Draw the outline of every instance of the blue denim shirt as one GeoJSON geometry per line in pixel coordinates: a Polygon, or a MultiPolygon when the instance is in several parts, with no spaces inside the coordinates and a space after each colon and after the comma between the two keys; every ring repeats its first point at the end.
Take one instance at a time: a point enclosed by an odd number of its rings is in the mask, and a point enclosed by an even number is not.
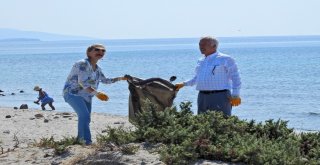
{"type": "Polygon", "coordinates": [[[101,82],[107,84],[113,83],[118,80],[116,79],[110,78],[106,78],[101,69],[98,65],[95,71],[94,71],[88,59],[84,59],[79,61],[74,64],[70,73],[66,80],[65,85],[63,89],[63,95],[68,94],[77,95],[83,97],[86,101],[91,102],[91,100],[94,95],[86,91],[87,88],[90,87],[94,89],[97,89],[100,81],[101,82]]]}

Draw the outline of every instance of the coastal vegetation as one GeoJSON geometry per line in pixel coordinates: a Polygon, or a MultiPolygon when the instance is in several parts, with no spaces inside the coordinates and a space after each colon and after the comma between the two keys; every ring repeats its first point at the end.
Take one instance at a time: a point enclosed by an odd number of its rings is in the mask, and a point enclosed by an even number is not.
{"type": "Polygon", "coordinates": [[[76,144],[83,145],[84,145],[84,142],[80,141],[78,141],[76,137],[64,137],[63,139],[56,141],[52,135],[50,138],[41,138],[39,142],[35,141],[34,144],[34,146],[45,148],[53,148],[54,150],[54,154],[56,155],[60,155],[66,152],[67,152],[67,147],[73,145],[78,145],[76,144]]]}
{"type": "Polygon", "coordinates": [[[175,107],[165,109],[167,110],[159,112],[154,104],[147,102],[144,107],[143,113],[139,114],[134,122],[135,130],[125,130],[123,127],[115,128],[108,127],[106,134],[98,137],[99,145],[104,146],[111,143],[120,146],[132,143],[146,142],[152,144],[162,144],[157,150],[160,154],[161,160],[167,164],[188,164],[198,159],[217,160],[228,162],[252,164],[320,164],[320,132],[307,132],[297,133],[291,128],[287,127],[287,121],[277,120],[268,120],[264,122],[257,123],[253,120],[250,121],[242,120],[235,116],[228,117],[216,112],[209,112],[205,114],[195,115],[192,114],[190,102],[180,103],[180,111],[175,107]]]}
{"type": "MultiPolygon", "coordinates": [[[[225,116],[221,113],[211,111],[207,113],[198,115],[194,115],[191,110],[191,102],[182,102],[179,109],[176,107],[168,108],[164,111],[158,111],[156,106],[147,100],[143,108],[143,113],[137,115],[135,119],[131,121],[135,127],[133,128],[107,126],[106,130],[97,136],[97,151],[116,151],[125,154],[135,154],[139,149],[139,144],[143,143],[149,146],[155,146],[152,151],[160,154],[160,160],[167,164],[189,164],[200,159],[213,160],[218,160],[226,162],[250,164],[320,164],[320,132],[297,132],[287,126],[288,121],[276,120],[269,120],[258,123],[254,121],[241,120],[235,116],[225,116]]],[[[45,147],[54,148],[57,156],[67,151],[67,146],[77,144],[81,144],[73,137],[56,141],[52,138],[43,138],[38,142],[34,144],[39,147],[45,147]]],[[[85,161],[85,158],[79,162],[85,161]]]]}

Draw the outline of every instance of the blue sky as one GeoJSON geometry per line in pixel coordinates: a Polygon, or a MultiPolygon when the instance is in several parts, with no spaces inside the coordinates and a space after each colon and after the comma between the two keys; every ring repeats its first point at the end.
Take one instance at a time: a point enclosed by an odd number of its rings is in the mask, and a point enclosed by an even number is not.
{"type": "Polygon", "coordinates": [[[0,28],[10,28],[24,30],[94,37],[106,39],[149,38],[181,38],[198,37],[206,35],[211,35],[219,37],[238,36],[303,35],[320,35],[320,22],[318,17],[320,16],[320,0],[195,0],[96,0],[53,0],[49,1],[43,0],[1,0],[0,5],[0,28]]]}

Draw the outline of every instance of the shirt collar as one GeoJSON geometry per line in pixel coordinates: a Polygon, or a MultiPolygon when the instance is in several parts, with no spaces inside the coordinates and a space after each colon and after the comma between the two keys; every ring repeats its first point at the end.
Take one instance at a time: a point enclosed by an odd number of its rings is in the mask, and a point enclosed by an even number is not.
{"type": "Polygon", "coordinates": [[[214,58],[219,54],[219,51],[216,51],[216,52],[206,57],[205,58],[205,59],[209,59],[214,58]]]}
{"type": "MultiPolygon", "coordinates": [[[[90,67],[92,71],[94,71],[91,64],[89,59],[87,57],[85,60],[87,64],[89,64],[90,67]]],[[[101,69],[100,68],[98,65],[98,64],[96,64],[97,66],[96,67],[96,71],[101,69]]]]}

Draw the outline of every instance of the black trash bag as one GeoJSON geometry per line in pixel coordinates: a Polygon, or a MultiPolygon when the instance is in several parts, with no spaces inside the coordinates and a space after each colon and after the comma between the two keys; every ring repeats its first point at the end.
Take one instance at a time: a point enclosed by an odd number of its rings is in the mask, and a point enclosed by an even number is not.
{"type": "Polygon", "coordinates": [[[170,82],[166,80],[159,78],[152,78],[144,80],[139,78],[133,77],[126,75],[128,79],[127,81],[129,85],[129,89],[130,93],[129,98],[129,120],[133,120],[138,113],[142,112],[141,106],[143,105],[146,99],[150,100],[152,103],[156,105],[159,111],[163,111],[165,108],[170,107],[173,105],[173,101],[178,91],[176,91],[176,87],[171,82],[175,80],[176,79],[175,75],[170,78],[170,82]]]}

